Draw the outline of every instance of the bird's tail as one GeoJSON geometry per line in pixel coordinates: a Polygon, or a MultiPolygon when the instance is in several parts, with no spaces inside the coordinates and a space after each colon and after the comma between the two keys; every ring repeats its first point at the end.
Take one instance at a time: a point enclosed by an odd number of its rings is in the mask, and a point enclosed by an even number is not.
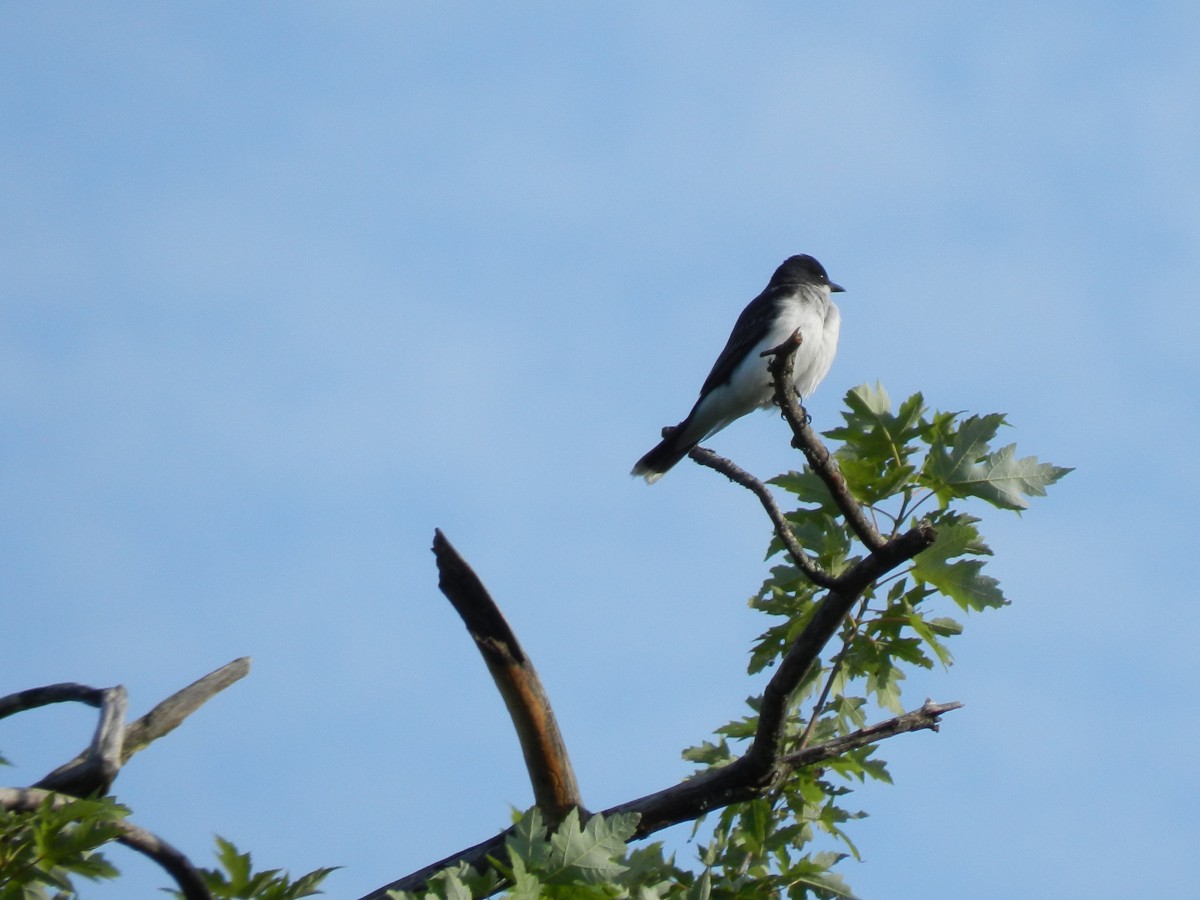
{"type": "Polygon", "coordinates": [[[700,441],[689,439],[688,430],[682,424],[666,433],[661,442],[642,457],[632,469],[631,475],[643,477],[648,484],[653,484],[688,454],[700,441]]]}

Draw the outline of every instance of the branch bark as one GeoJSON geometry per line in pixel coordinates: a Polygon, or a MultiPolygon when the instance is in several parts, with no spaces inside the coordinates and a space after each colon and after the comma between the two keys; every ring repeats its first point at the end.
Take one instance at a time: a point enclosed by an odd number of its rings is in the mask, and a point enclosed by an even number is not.
{"type": "MultiPolygon", "coordinates": [[[[124,820],[118,820],[111,823],[121,832],[114,840],[148,857],[170,874],[187,900],[213,900],[199,872],[181,851],[151,832],[124,820]]],[[[33,788],[20,789],[0,788],[0,807],[14,811],[35,812],[48,798],[52,805],[57,808],[70,802],[70,798],[49,791],[33,788]]]]}
{"type": "Polygon", "coordinates": [[[144,715],[130,724],[126,730],[125,747],[122,756],[123,763],[158,739],[171,732],[212,697],[248,675],[251,665],[251,657],[240,657],[200,678],[161,702],[144,715]]]}
{"type": "Polygon", "coordinates": [[[836,462],[827,448],[810,425],[810,417],[804,408],[795,388],[793,376],[795,352],[802,342],[802,335],[798,329],[787,340],[777,347],[763,352],[763,356],[771,357],[768,366],[774,382],[776,402],[793,433],[792,445],[803,453],[810,467],[829,488],[832,497],[852,529],[862,542],[872,551],[882,548],[886,542],[861,506],[851,493],[836,462]]]}
{"type": "MultiPolygon", "coordinates": [[[[134,722],[125,725],[124,688],[120,688],[122,704],[119,717],[109,721],[109,746],[113,745],[115,728],[120,736],[116,757],[101,760],[96,757],[97,741],[102,734],[99,727],[93,745],[37,782],[34,787],[82,797],[107,792],[120,769],[134,754],[173,730],[210,698],[248,674],[251,660],[244,656],[201,678],[167,698],[134,722]]],[[[102,704],[107,691],[76,684],[59,684],[22,692],[0,699],[0,717],[34,706],[74,699],[94,706],[102,704]],[[5,713],[6,703],[14,708],[5,713]]],[[[104,713],[100,728],[104,727],[104,713]]]]}
{"type": "Polygon", "coordinates": [[[43,706],[61,702],[79,702],[98,708],[102,705],[104,698],[104,690],[77,683],[59,683],[46,686],[24,690],[0,698],[0,719],[25,711],[43,706]]]}
{"type": "Polygon", "coordinates": [[[440,530],[436,530],[433,546],[439,573],[439,587],[461,617],[477,647],[505,703],[517,733],[534,793],[535,803],[542,811],[551,827],[557,825],[571,808],[582,807],[582,800],[567,750],[548,698],[532,663],[496,604],[478,577],[440,530]]]}
{"type": "Polygon", "coordinates": [[[797,540],[790,526],[771,493],[764,483],[729,460],[704,447],[695,447],[689,454],[689,458],[701,465],[711,468],[755,494],[772,522],[777,536],[797,566],[811,582],[821,587],[832,587],[835,583],[835,578],[824,570],[810,557],[797,540]]]}
{"type": "Polygon", "coordinates": [[[106,794],[120,771],[126,728],[127,693],[123,685],[101,690],[101,712],[92,743],[80,756],[41,779],[34,787],[79,797],[106,794]]]}
{"type": "MultiPolygon", "coordinates": [[[[635,838],[643,838],[658,831],[736,802],[753,799],[767,792],[771,785],[802,768],[821,763],[855,749],[901,734],[922,729],[938,730],[941,715],[962,707],[960,703],[935,704],[928,700],[922,707],[830,741],[780,758],[777,762],[778,770],[770,779],[748,778],[746,768],[737,766],[740,760],[721,768],[707,770],[692,778],[665,789],[603,810],[605,817],[621,813],[634,813],[640,816],[635,838]]],[[[389,891],[421,892],[434,874],[462,861],[475,868],[485,865],[489,857],[502,857],[505,841],[513,829],[507,829],[490,838],[429,865],[363,896],[360,900],[386,900],[389,891]]]]}

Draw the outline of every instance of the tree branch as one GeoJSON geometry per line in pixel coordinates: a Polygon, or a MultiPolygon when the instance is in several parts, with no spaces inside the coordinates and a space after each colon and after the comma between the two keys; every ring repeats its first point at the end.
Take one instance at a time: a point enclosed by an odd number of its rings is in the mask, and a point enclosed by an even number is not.
{"type": "Polygon", "coordinates": [[[55,770],[36,783],[34,787],[79,797],[106,794],[120,771],[126,726],[127,694],[123,685],[99,691],[102,697],[100,718],[90,747],[69,763],[55,770]]]}
{"type": "Polygon", "coordinates": [[[251,657],[243,657],[234,660],[197,680],[159,703],[147,713],[130,724],[126,731],[125,747],[122,762],[126,762],[136,753],[146,748],[149,744],[171,732],[212,697],[248,675],[251,664],[251,657]]]}
{"type": "Polygon", "coordinates": [[[964,707],[960,702],[936,704],[928,698],[921,707],[847,735],[832,739],[818,746],[803,749],[782,757],[781,763],[795,769],[817,764],[842,755],[851,750],[901,734],[925,729],[937,732],[940,728],[940,717],[946,713],[964,707]]]}
{"type": "Polygon", "coordinates": [[[436,530],[433,547],[439,572],[439,587],[461,617],[483,658],[508,710],[521,745],[536,804],[552,827],[558,824],[570,809],[583,805],[566,747],[545,691],[531,661],[521,647],[514,633],[481,581],[441,532],[436,530]]]}
{"type": "Polygon", "coordinates": [[[60,683],[21,691],[0,698],[0,719],[31,709],[60,702],[80,702],[100,709],[104,699],[104,690],[76,683],[60,683]]]}
{"type": "MultiPolygon", "coordinates": [[[[124,687],[121,691],[119,756],[113,769],[113,759],[109,759],[101,765],[95,755],[96,743],[37,782],[34,787],[82,797],[107,792],[120,769],[134,754],[173,730],[210,698],[249,673],[250,659],[246,656],[231,662],[185,687],[157,705],[146,714],[128,725],[124,725],[125,711],[124,687]]],[[[24,708],[72,699],[95,705],[101,705],[106,691],[75,684],[60,684],[22,692],[0,700],[0,713],[10,714],[20,710],[16,708],[4,713],[6,701],[11,701],[14,707],[24,702],[24,708]]],[[[115,739],[109,734],[109,744],[115,739]]]]}
{"type": "Polygon", "coordinates": [[[757,732],[751,748],[743,758],[746,764],[765,774],[771,771],[782,747],[792,695],[811,666],[816,663],[823,648],[837,632],[845,618],[866,588],[889,571],[911,559],[934,542],[937,534],[930,524],[922,522],[908,532],[884,544],[838,578],[836,587],[828,591],[806,626],[783,657],[765,689],[759,711],[757,732]]]}
{"type": "Polygon", "coordinates": [[[750,490],[759,500],[775,528],[775,533],[797,566],[813,584],[822,587],[832,587],[835,582],[834,577],[827,573],[810,557],[797,540],[789,524],[766,485],[728,459],[720,456],[707,448],[698,446],[689,452],[689,458],[700,465],[708,467],[724,475],[732,481],[750,490]]]}
{"type": "Polygon", "coordinates": [[[810,418],[797,395],[793,375],[795,353],[804,339],[798,328],[789,339],[777,347],[761,354],[770,357],[768,367],[774,382],[776,402],[793,433],[792,445],[803,452],[810,467],[827,486],[833,499],[849,525],[862,542],[872,551],[879,549],[886,542],[849,489],[835,459],[809,424],[810,418]]]}
{"type": "MultiPolygon", "coordinates": [[[[643,837],[679,822],[693,820],[711,810],[763,795],[803,766],[812,765],[891,736],[923,728],[936,729],[940,715],[962,706],[956,703],[938,705],[928,701],[919,709],[814,747],[783,754],[792,695],[863,593],[883,575],[910,560],[936,540],[936,531],[926,520],[891,540],[882,537],[861,505],[851,493],[832,455],[812,429],[793,382],[794,355],[803,338],[798,330],[787,342],[763,354],[770,357],[776,400],[793,431],[793,445],[803,452],[810,466],[823,481],[849,526],[867,548],[869,554],[836,578],[821,570],[797,542],[787,520],[764,485],[732,463],[701,447],[691,451],[691,459],[722,474],[756,494],[772,521],[778,537],[803,573],[827,592],[769,680],[760,703],[756,733],[747,752],[724,767],[707,769],[687,781],[603,811],[604,815],[633,812],[640,817],[635,837],[643,837]]],[[[461,861],[477,868],[501,852],[508,830],[366,895],[362,900],[383,900],[389,890],[419,891],[436,872],[461,861]]],[[[455,554],[454,559],[466,570],[469,592],[481,593],[493,611],[484,616],[483,624],[515,641],[478,579],[455,554]]],[[[496,677],[490,655],[491,643],[482,639],[446,585],[445,571],[441,587],[459,610],[496,677]]],[[[444,538],[439,531],[435,540],[435,553],[444,538]]]]}
{"type": "MultiPolygon", "coordinates": [[[[799,764],[782,755],[790,699],[800,681],[866,587],[931,544],[937,535],[929,524],[923,523],[881,546],[838,578],[769,681],[760,707],[758,728],[748,753],[726,766],[705,771],[683,783],[604,811],[605,815],[623,812],[639,813],[638,838],[733,803],[760,796],[794,772],[799,764]]],[[[434,537],[441,575],[439,586],[459,611],[492,671],[491,654],[506,639],[516,640],[478,578],[438,531],[434,537]]],[[[384,900],[390,890],[419,891],[435,873],[460,861],[478,868],[489,856],[501,852],[508,830],[367,894],[361,900],[384,900]]],[[[931,727],[941,713],[958,707],[957,703],[938,707],[927,704],[900,724],[904,716],[832,741],[841,752],[920,727],[931,727]]],[[[826,743],[798,752],[796,760],[823,760],[835,755],[826,743]]],[[[512,653],[498,658],[502,675],[517,667],[505,662],[512,653]]],[[[517,646],[516,658],[524,662],[524,655],[517,646]]]]}
{"type": "MultiPolygon", "coordinates": [[[[124,820],[114,820],[111,824],[120,832],[114,840],[148,857],[168,872],[178,885],[186,900],[213,900],[200,874],[183,853],[151,832],[124,820]]],[[[35,812],[48,798],[54,807],[58,808],[70,802],[70,798],[34,788],[21,789],[0,788],[0,807],[14,811],[35,812]]]]}
{"type": "MultiPolygon", "coordinates": [[[[773,786],[799,769],[824,762],[852,750],[901,734],[922,729],[938,730],[940,716],[961,707],[960,703],[935,704],[928,700],[922,707],[852,733],[780,758],[776,761],[777,769],[769,778],[751,777],[739,760],[724,767],[705,770],[690,779],[665,789],[603,810],[604,817],[625,813],[638,814],[639,822],[634,837],[638,839],[728,805],[760,797],[773,786]]],[[[513,829],[507,829],[486,840],[436,862],[363,896],[360,900],[386,900],[389,890],[416,892],[425,888],[429,879],[438,872],[461,862],[480,869],[490,857],[502,858],[505,841],[513,829]]]]}

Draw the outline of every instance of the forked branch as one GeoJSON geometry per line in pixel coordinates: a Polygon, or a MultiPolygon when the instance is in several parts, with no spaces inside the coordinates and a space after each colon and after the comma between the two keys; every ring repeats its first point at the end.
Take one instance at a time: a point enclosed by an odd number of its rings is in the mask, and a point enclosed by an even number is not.
{"type": "MultiPolygon", "coordinates": [[[[790,756],[782,753],[790,696],[861,592],[877,578],[913,557],[933,541],[932,529],[919,527],[885,544],[837,579],[808,626],[794,643],[770,682],[760,710],[758,731],[748,753],[726,766],[707,771],[677,785],[604,810],[604,814],[635,813],[640,817],[636,837],[642,837],[733,803],[758,797],[802,767],[906,731],[936,727],[939,716],[960,706],[927,704],[920,709],[832,742],[811,747],[790,756]]],[[[526,660],[513,634],[478,578],[438,531],[434,547],[441,575],[439,585],[461,614],[503,693],[513,690],[503,684],[526,660]]],[[[420,891],[434,874],[461,861],[477,867],[502,851],[508,830],[366,894],[361,900],[384,900],[392,890],[420,891]]],[[[529,715],[524,700],[512,715],[529,715]]]]}
{"type": "Polygon", "coordinates": [[[109,691],[120,690],[119,717],[102,710],[101,723],[91,746],[37,782],[34,787],[82,797],[107,792],[120,769],[134,754],[173,730],[210,698],[248,674],[251,659],[244,657],[235,660],[201,678],[167,698],[134,722],[125,725],[124,688],[102,690],[74,684],[62,684],[28,690],[0,699],[0,716],[47,703],[72,700],[100,706],[109,691]],[[107,748],[116,747],[116,756],[98,757],[98,745],[102,735],[107,735],[107,748]]]}
{"type": "MultiPolygon", "coordinates": [[[[74,683],[63,683],[26,690],[0,698],[0,718],[53,703],[80,702],[100,709],[99,721],[91,745],[71,761],[55,769],[30,788],[0,788],[0,808],[16,811],[35,811],[46,802],[57,808],[71,801],[71,797],[86,797],[107,793],[124,764],[135,753],[175,728],[204,702],[248,673],[250,659],[241,657],[177,692],[134,722],[126,725],[127,695],[124,686],[101,689],[74,683]]],[[[119,832],[115,840],[151,858],[174,878],[186,900],[212,900],[199,872],[180,851],[152,833],[121,819],[111,823],[119,832]]]]}
{"type": "MultiPolygon", "coordinates": [[[[605,815],[630,812],[639,815],[638,838],[730,804],[762,796],[800,769],[895,735],[919,729],[937,729],[940,716],[961,706],[957,703],[937,704],[928,701],[919,709],[819,745],[785,752],[791,699],[800,683],[866,590],[887,573],[909,561],[933,543],[937,534],[927,521],[890,540],[883,538],[851,493],[833,457],[810,426],[792,380],[794,354],[802,339],[798,331],[784,344],[768,352],[777,401],[793,430],[793,442],[829,489],[838,508],[869,553],[838,577],[825,572],[801,547],[766,486],[734,464],[701,447],[691,451],[690,458],[721,473],[755,493],[771,520],[782,544],[811,582],[828,590],[808,622],[782,658],[766,688],[759,709],[757,731],[747,753],[727,765],[703,772],[684,782],[602,811],[605,815]]],[[[462,615],[501,690],[513,716],[534,718],[524,692],[505,684],[526,661],[509,628],[480,581],[438,531],[435,539],[442,589],[462,615]]],[[[420,891],[434,874],[461,861],[477,868],[502,852],[508,830],[367,894],[362,900],[383,900],[391,890],[420,891]]],[[[528,748],[525,755],[532,774],[549,763],[531,763],[528,748]]],[[[550,708],[540,693],[533,710],[550,708]]]]}

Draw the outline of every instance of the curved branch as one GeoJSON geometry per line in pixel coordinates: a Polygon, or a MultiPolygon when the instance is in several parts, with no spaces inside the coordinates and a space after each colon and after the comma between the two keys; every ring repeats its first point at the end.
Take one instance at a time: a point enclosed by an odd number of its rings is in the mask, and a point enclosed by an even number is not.
{"type": "Polygon", "coordinates": [[[814,585],[827,588],[833,586],[835,578],[826,572],[806,552],[796,539],[791,527],[766,485],[728,459],[720,456],[705,447],[695,447],[689,454],[689,458],[701,465],[711,468],[754,493],[774,525],[775,533],[797,566],[814,585]]]}
{"type": "Polygon", "coordinates": [[[436,529],[433,547],[439,572],[439,587],[461,617],[483,658],[508,710],[521,745],[536,804],[542,810],[551,826],[557,825],[570,809],[583,806],[566,747],[545,691],[531,661],[523,650],[511,628],[479,578],[440,531],[436,529]]]}
{"type": "MultiPolygon", "coordinates": [[[[124,820],[116,820],[111,823],[120,833],[115,837],[116,841],[150,858],[171,875],[179,887],[186,900],[212,900],[212,896],[205,885],[199,872],[181,851],[149,831],[124,820]]],[[[35,812],[48,798],[54,807],[58,808],[70,802],[70,798],[34,788],[24,789],[0,788],[0,807],[14,811],[35,812]]]]}
{"type": "Polygon", "coordinates": [[[0,719],[25,711],[47,705],[63,702],[80,702],[93,707],[100,708],[104,700],[104,690],[77,683],[60,683],[21,691],[0,698],[0,719]]]}

